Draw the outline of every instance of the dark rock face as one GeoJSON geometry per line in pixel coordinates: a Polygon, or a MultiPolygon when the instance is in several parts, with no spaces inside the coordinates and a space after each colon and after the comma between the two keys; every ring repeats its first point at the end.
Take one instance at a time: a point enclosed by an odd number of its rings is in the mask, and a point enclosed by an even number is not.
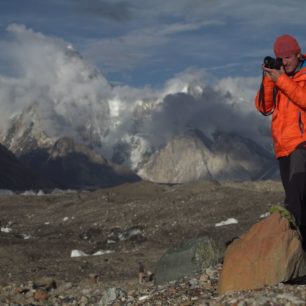
{"type": "Polygon", "coordinates": [[[34,169],[39,173],[43,174],[59,188],[70,188],[101,187],[108,187],[113,186],[127,182],[133,182],[141,179],[137,175],[128,170],[123,167],[117,167],[113,165],[100,155],[95,152],[84,145],[75,143],[72,139],[66,137],[58,140],[51,148],[39,149],[20,155],[20,160],[34,169]]]}
{"type": "Polygon", "coordinates": [[[69,137],[57,136],[66,134],[60,130],[69,127],[67,120],[54,112],[51,117],[55,125],[55,133],[52,137],[46,130],[46,123],[43,116],[44,112],[35,103],[26,109],[17,117],[12,119],[9,129],[2,138],[3,144],[17,156],[20,160],[24,164],[52,182],[53,186],[64,189],[69,188],[87,188],[106,187],[113,186],[127,182],[133,182],[141,179],[137,175],[125,167],[116,165],[109,162],[100,154],[95,151],[91,148],[95,142],[95,136],[93,131],[92,136],[89,131],[85,132],[80,130],[74,134],[79,136],[79,142],[69,137]],[[86,144],[80,143],[82,139],[86,144]]]}
{"type": "Polygon", "coordinates": [[[18,191],[30,189],[52,188],[56,187],[51,182],[41,175],[32,170],[16,158],[14,154],[7,149],[2,145],[0,145],[0,167],[1,171],[0,180],[0,189],[18,190],[18,191]]]}

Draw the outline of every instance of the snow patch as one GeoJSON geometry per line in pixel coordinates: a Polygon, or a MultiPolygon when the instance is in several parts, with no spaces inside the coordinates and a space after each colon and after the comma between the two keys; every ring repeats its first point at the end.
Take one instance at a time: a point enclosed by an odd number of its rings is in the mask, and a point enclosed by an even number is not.
{"type": "Polygon", "coordinates": [[[1,227],[1,232],[8,233],[12,232],[12,229],[8,227],[1,227]]]}
{"type": "Polygon", "coordinates": [[[72,250],[71,253],[71,257],[79,257],[88,256],[90,255],[82,251],[78,250],[72,250]]]}
{"type": "Polygon", "coordinates": [[[262,219],[263,219],[269,216],[270,214],[271,213],[267,212],[263,214],[261,214],[259,218],[262,219]]]}
{"type": "Polygon", "coordinates": [[[215,224],[215,227],[217,227],[233,224],[237,224],[238,222],[238,220],[234,218],[230,218],[224,221],[222,221],[220,222],[215,224]]]}
{"type": "Polygon", "coordinates": [[[27,240],[31,238],[31,235],[27,234],[22,234],[21,237],[22,235],[23,239],[27,240]]]}
{"type": "Polygon", "coordinates": [[[37,194],[37,196],[44,196],[45,194],[45,192],[43,190],[39,190],[37,194]]]}
{"type": "Polygon", "coordinates": [[[109,250],[100,250],[92,254],[92,256],[97,256],[101,255],[110,254],[114,252],[115,251],[109,250]]]}
{"type": "Polygon", "coordinates": [[[108,254],[112,253],[115,251],[109,250],[100,250],[92,254],[88,254],[82,251],[78,250],[72,250],[71,253],[71,257],[79,257],[92,256],[96,256],[108,254]]]}
{"type": "Polygon", "coordinates": [[[21,195],[28,196],[33,196],[37,194],[32,190],[27,190],[22,193],[21,194],[21,195]]]}
{"type": "Polygon", "coordinates": [[[4,189],[0,189],[0,196],[12,196],[16,194],[11,190],[4,189]]]}
{"type": "Polygon", "coordinates": [[[138,299],[139,301],[143,301],[149,298],[151,296],[147,295],[142,295],[144,296],[140,296],[138,299]]]}

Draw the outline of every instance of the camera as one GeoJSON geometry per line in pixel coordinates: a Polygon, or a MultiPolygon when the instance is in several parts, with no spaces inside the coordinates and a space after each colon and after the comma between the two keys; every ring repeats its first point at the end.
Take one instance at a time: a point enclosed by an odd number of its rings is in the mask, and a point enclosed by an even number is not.
{"type": "Polygon", "coordinates": [[[274,59],[273,57],[267,56],[264,59],[264,67],[272,69],[280,70],[281,66],[283,65],[282,60],[283,59],[279,58],[274,59]]]}

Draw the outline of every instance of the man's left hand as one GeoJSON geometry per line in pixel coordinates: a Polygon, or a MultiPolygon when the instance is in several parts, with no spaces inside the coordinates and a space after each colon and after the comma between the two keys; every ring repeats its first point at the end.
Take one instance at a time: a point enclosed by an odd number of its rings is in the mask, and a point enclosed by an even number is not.
{"type": "Polygon", "coordinates": [[[263,67],[263,69],[266,75],[270,77],[275,83],[281,75],[285,73],[283,68],[282,66],[280,70],[274,69],[263,67]]]}

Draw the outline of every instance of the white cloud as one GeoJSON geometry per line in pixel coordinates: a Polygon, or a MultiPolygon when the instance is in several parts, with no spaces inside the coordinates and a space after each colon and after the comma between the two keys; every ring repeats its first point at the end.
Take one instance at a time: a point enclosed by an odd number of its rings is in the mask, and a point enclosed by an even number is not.
{"type": "MultiPolygon", "coordinates": [[[[184,53],[187,45],[189,54],[192,53],[192,49],[197,49],[203,44],[194,40],[189,43],[186,38],[174,39],[175,35],[188,35],[188,33],[202,30],[207,27],[218,27],[223,25],[223,22],[219,20],[206,20],[204,21],[191,21],[172,23],[157,23],[125,31],[119,35],[105,38],[88,39],[83,41],[82,48],[85,55],[90,58],[103,67],[103,70],[107,72],[113,72],[129,70],[149,64],[151,65],[155,63],[158,65],[162,62],[166,62],[169,57],[173,57],[172,53],[180,51],[184,53]]],[[[206,47],[214,47],[214,40],[211,42],[205,39],[206,47]]],[[[200,52],[197,56],[203,56],[200,52]]]]}
{"type": "Polygon", "coordinates": [[[35,29],[45,28],[50,33],[65,35],[67,40],[73,40],[83,54],[101,67],[101,70],[112,76],[116,76],[122,82],[124,72],[133,81],[137,78],[139,84],[151,83],[142,81],[139,70],[149,72],[142,79],[156,80],[155,74],[147,76],[154,69],[160,75],[160,79],[165,80],[171,74],[162,72],[165,66],[174,74],[191,66],[197,65],[203,68],[208,68],[220,77],[228,75],[238,75],[243,67],[246,71],[243,75],[255,75],[254,67],[264,56],[272,53],[272,44],[275,37],[284,32],[290,32],[298,37],[304,48],[306,39],[303,29],[305,25],[304,10],[304,2],[300,0],[282,0],[278,1],[270,0],[259,0],[255,2],[250,0],[231,0],[227,1],[217,0],[182,0],[170,1],[114,0],[72,1],[68,0],[53,1],[47,5],[51,12],[45,12],[45,6],[37,3],[37,8],[23,4],[19,4],[17,0],[12,0],[12,4],[5,13],[0,12],[1,20],[18,20],[33,25],[35,29]],[[20,10],[11,10],[18,3],[20,10]],[[252,63],[247,62],[251,59],[252,63]]]}
{"type": "Polygon", "coordinates": [[[159,69],[164,65],[176,69],[170,65],[175,61],[176,68],[185,69],[197,62],[202,68],[208,68],[220,76],[231,75],[238,75],[241,70],[245,69],[243,75],[255,75],[254,67],[259,67],[260,60],[267,55],[272,54],[272,45],[276,36],[289,31],[303,43],[306,39],[302,29],[305,25],[303,9],[305,4],[300,0],[291,2],[284,0],[276,2],[271,0],[247,1],[237,0],[223,1],[219,0],[209,1],[190,0],[166,1],[136,1],[125,1],[132,13],[132,19],[129,23],[125,23],[115,35],[104,37],[99,36],[83,42],[82,48],[86,55],[91,56],[106,72],[130,71],[145,67],[159,69]]]}
{"type": "MultiPolygon", "coordinates": [[[[22,25],[13,24],[7,28],[11,35],[9,40],[0,42],[7,52],[6,57],[12,66],[16,67],[15,77],[0,76],[0,92],[1,108],[3,109],[1,122],[4,126],[9,116],[23,109],[34,102],[43,110],[42,114],[45,118],[56,115],[62,116],[71,124],[76,128],[80,125],[85,126],[93,121],[106,120],[109,112],[107,101],[111,93],[111,87],[103,76],[97,72],[95,68],[86,63],[78,53],[69,44],[62,40],[55,38],[45,36],[39,33],[36,33],[22,25]],[[96,116],[96,109],[104,108],[104,113],[101,118],[96,116]]],[[[47,130],[51,130],[55,127],[49,126],[47,130]]],[[[49,121],[45,120],[45,124],[49,121]]]]}
{"type": "Polygon", "coordinates": [[[209,80],[205,82],[205,74],[201,75],[198,70],[193,72],[189,69],[186,74],[182,73],[167,83],[165,91],[167,94],[163,98],[163,102],[153,116],[152,122],[158,123],[147,128],[154,129],[148,134],[159,135],[163,135],[164,141],[175,134],[183,131],[187,128],[198,128],[208,135],[218,130],[235,133],[252,139],[258,141],[268,143],[270,140],[266,138],[261,139],[262,128],[268,129],[269,122],[256,111],[254,104],[254,99],[256,92],[256,86],[259,86],[261,80],[253,78],[229,78],[210,84],[209,80]]]}
{"type": "Polygon", "coordinates": [[[127,86],[111,87],[103,76],[93,67],[88,64],[67,42],[37,33],[21,25],[13,25],[9,27],[11,39],[0,43],[11,51],[9,58],[11,64],[17,65],[18,74],[14,77],[0,76],[0,99],[1,121],[3,125],[13,115],[34,102],[39,105],[42,123],[50,136],[76,136],[80,129],[92,130],[103,144],[102,152],[111,158],[113,146],[119,143],[128,143],[135,148],[130,157],[134,165],[151,147],[160,148],[172,137],[188,129],[199,129],[209,137],[217,130],[240,134],[266,145],[270,143],[268,128],[269,122],[254,110],[253,100],[261,79],[255,78],[226,78],[218,81],[203,69],[188,69],[167,81],[161,89],[146,87],[138,89],[127,86]]]}

